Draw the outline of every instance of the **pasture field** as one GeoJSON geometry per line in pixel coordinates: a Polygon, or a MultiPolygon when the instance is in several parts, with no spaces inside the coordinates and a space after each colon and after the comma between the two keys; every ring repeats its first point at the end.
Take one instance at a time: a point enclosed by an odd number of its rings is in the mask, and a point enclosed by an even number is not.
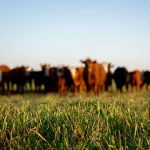
{"type": "Polygon", "coordinates": [[[48,149],[71,150],[80,150],[84,149],[97,150],[135,150],[143,150],[150,149],[150,93],[143,91],[142,92],[126,93],[120,94],[116,93],[102,93],[99,97],[91,96],[76,96],[69,94],[66,96],[60,96],[56,94],[26,94],[22,95],[0,96],[0,149],[22,150],[39,149],[43,150],[48,149]]]}

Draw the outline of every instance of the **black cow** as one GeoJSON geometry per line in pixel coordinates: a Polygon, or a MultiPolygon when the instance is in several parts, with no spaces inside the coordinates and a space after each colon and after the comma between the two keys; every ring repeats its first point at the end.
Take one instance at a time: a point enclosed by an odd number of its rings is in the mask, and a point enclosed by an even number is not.
{"type": "Polygon", "coordinates": [[[57,67],[51,67],[50,69],[50,73],[49,86],[48,85],[49,91],[54,92],[58,92],[58,81],[57,70],[58,72],[57,67]]]}
{"type": "Polygon", "coordinates": [[[146,89],[148,90],[150,83],[150,71],[146,70],[148,71],[143,71],[142,76],[143,83],[142,86],[145,85],[146,85],[146,89]]]}
{"type": "Polygon", "coordinates": [[[49,86],[50,82],[50,65],[46,64],[42,65],[41,66],[41,71],[32,71],[31,76],[32,79],[34,83],[36,93],[37,92],[41,92],[42,90],[42,86],[43,84],[44,88],[43,90],[46,92],[48,92],[49,88],[50,84],[49,86]]]}
{"type": "Polygon", "coordinates": [[[123,86],[127,86],[126,87],[128,91],[129,77],[129,75],[128,70],[124,67],[120,67],[116,68],[116,70],[114,71],[114,75],[113,75],[117,88],[121,93],[123,89],[123,86]]]}
{"type": "Polygon", "coordinates": [[[22,93],[24,92],[26,83],[29,82],[30,82],[30,84],[31,86],[30,73],[32,69],[33,68],[29,67],[21,66],[22,67],[17,67],[13,69],[9,72],[9,81],[10,81],[12,86],[11,89],[13,92],[22,93]],[[14,89],[14,85],[16,85],[16,90],[14,89]]]}
{"type": "Polygon", "coordinates": [[[105,90],[108,91],[110,90],[108,89],[112,90],[112,84],[113,78],[113,74],[111,70],[111,68],[114,66],[110,63],[104,63],[102,64],[105,70],[106,74],[105,86],[105,90]]]}
{"type": "Polygon", "coordinates": [[[71,72],[69,68],[65,66],[61,66],[63,67],[58,67],[57,70],[58,84],[58,88],[59,94],[63,95],[66,91],[67,92],[73,91],[74,85],[74,84],[71,72]]]}

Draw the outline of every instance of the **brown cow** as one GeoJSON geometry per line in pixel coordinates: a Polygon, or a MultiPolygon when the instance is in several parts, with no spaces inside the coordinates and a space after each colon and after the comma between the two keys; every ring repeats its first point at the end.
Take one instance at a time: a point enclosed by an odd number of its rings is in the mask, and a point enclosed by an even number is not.
{"type": "Polygon", "coordinates": [[[10,68],[6,65],[0,65],[0,71],[5,72],[11,71],[10,70],[10,68]]]}
{"type": "Polygon", "coordinates": [[[130,73],[130,79],[131,89],[133,92],[133,89],[135,86],[138,91],[141,89],[142,83],[142,75],[141,71],[137,70],[134,71],[130,73]]]}
{"type": "Polygon", "coordinates": [[[81,60],[81,62],[85,64],[83,75],[84,76],[84,80],[86,84],[87,90],[88,92],[92,92],[96,95],[100,94],[99,93],[102,89],[105,83],[106,77],[106,73],[102,65],[103,64],[100,64],[95,61],[93,61],[89,58],[84,61],[81,60]]]}
{"type": "Polygon", "coordinates": [[[74,84],[74,88],[75,94],[79,93],[80,91],[83,95],[85,92],[85,83],[83,77],[84,68],[82,67],[78,67],[74,68],[70,68],[71,71],[74,84]]]}

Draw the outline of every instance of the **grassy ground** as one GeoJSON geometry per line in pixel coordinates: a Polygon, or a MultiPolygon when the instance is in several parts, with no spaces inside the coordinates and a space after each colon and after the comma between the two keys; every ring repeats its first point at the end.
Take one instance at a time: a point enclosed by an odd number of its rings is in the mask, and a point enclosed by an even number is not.
{"type": "Polygon", "coordinates": [[[140,93],[126,93],[122,94],[112,93],[102,93],[100,97],[88,96],[74,96],[71,94],[61,97],[55,94],[49,94],[43,95],[37,94],[31,94],[7,96],[0,96],[0,149],[39,149],[62,149],[66,150],[75,149],[89,149],[93,150],[98,149],[107,150],[111,149],[128,150],[135,150],[133,149],[141,150],[150,149],[150,93],[144,91],[140,93]]]}

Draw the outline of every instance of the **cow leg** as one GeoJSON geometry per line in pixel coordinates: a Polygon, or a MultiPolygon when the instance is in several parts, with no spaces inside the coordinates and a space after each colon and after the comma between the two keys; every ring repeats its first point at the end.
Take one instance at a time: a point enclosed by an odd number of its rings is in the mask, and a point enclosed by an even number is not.
{"type": "Polygon", "coordinates": [[[90,95],[94,94],[94,88],[91,84],[91,86],[89,86],[89,93],[90,95]]]}
{"type": "Polygon", "coordinates": [[[99,94],[99,88],[97,86],[95,90],[95,95],[98,96],[99,94]]]}
{"type": "Polygon", "coordinates": [[[78,93],[78,86],[76,84],[74,88],[75,94],[76,96],[78,93]]]}
{"type": "Polygon", "coordinates": [[[106,82],[105,87],[105,91],[107,91],[108,93],[109,89],[109,86],[106,82]]]}
{"type": "Polygon", "coordinates": [[[123,86],[119,86],[118,90],[119,90],[120,93],[123,93],[123,86]]]}
{"type": "Polygon", "coordinates": [[[82,95],[85,95],[85,89],[84,85],[80,85],[79,87],[79,91],[80,91],[82,95]]]}
{"type": "Polygon", "coordinates": [[[24,93],[24,90],[25,84],[22,84],[21,87],[21,93],[24,93]]]}
{"type": "Polygon", "coordinates": [[[150,84],[147,83],[146,86],[146,90],[149,91],[149,88],[150,84]]]}
{"type": "Polygon", "coordinates": [[[8,94],[9,94],[10,90],[10,86],[9,82],[6,82],[4,86],[4,92],[8,94]],[[6,88],[5,86],[6,84],[6,88]]]}
{"type": "Polygon", "coordinates": [[[117,88],[118,92],[122,93],[122,87],[119,85],[117,85],[117,88]]]}
{"type": "Polygon", "coordinates": [[[98,90],[98,85],[94,85],[93,90],[95,96],[97,96],[99,91],[98,90]]]}
{"type": "Polygon", "coordinates": [[[125,88],[126,86],[126,91],[129,92],[129,84],[126,84],[125,88]]]}
{"type": "Polygon", "coordinates": [[[17,93],[20,93],[20,85],[17,85],[17,93]]]}
{"type": "Polygon", "coordinates": [[[1,85],[2,90],[2,94],[6,93],[5,92],[5,86],[3,82],[1,85]]]}
{"type": "Polygon", "coordinates": [[[135,86],[131,85],[131,92],[134,92],[134,87],[135,86]]]}

